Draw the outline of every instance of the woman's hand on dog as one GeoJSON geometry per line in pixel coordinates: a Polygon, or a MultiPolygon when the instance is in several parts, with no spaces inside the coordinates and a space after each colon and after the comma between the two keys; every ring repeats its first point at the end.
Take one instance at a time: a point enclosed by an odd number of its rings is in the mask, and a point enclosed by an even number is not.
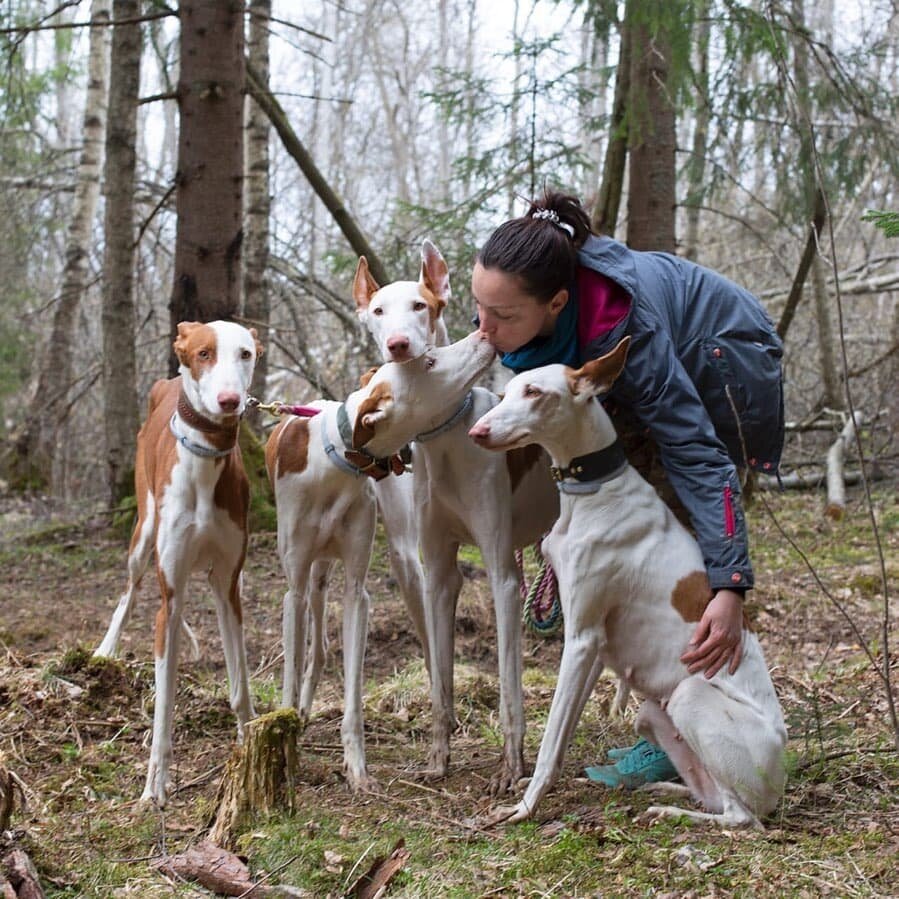
{"type": "Polygon", "coordinates": [[[743,603],[741,594],[723,588],[717,591],[709,603],[695,631],[686,651],[681,655],[681,662],[686,665],[691,674],[704,671],[707,678],[712,678],[727,662],[730,675],[736,672],[742,657],[743,603]]]}

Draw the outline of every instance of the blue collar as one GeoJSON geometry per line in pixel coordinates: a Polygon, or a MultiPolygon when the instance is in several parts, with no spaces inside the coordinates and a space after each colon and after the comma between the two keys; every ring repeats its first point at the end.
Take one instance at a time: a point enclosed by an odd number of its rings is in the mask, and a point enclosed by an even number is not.
{"type": "Polygon", "coordinates": [[[568,301],[556,320],[553,334],[547,337],[538,336],[517,350],[501,355],[502,365],[517,373],[553,363],[560,363],[576,368],[579,363],[579,354],[577,328],[578,316],[578,301],[575,283],[569,289],[568,301]]]}

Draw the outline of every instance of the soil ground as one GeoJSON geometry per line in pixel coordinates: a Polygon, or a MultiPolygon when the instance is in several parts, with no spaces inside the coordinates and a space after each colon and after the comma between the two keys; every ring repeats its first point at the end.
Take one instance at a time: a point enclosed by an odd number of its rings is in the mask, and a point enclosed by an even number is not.
{"type": "MultiPolygon", "coordinates": [[[[427,756],[429,720],[426,680],[418,647],[379,544],[369,580],[372,610],[366,666],[366,740],[370,768],[382,786],[381,794],[352,796],[341,777],[340,577],[336,576],[329,612],[330,655],[311,720],[300,741],[299,812],[259,821],[240,843],[253,875],[295,885],[315,897],[342,896],[369,864],[404,839],[410,860],[390,887],[389,896],[899,896],[899,753],[884,680],[884,632],[891,631],[890,682],[897,695],[896,605],[885,613],[881,567],[864,496],[855,494],[841,523],[822,518],[820,496],[811,493],[765,494],[750,516],[758,585],[748,602],[788,719],[791,777],[782,803],[763,833],[724,832],[672,822],[649,825],[635,819],[652,801],[642,794],[606,791],[581,779],[582,768],[603,758],[607,748],[632,742],[633,699],[625,721],[608,719],[615,682],[603,677],[579,727],[557,787],[538,810],[536,823],[484,831],[471,821],[491,807],[488,784],[499,757],[495,637],[489,593],[477,553],[469,550],[462,561],[466,577],[457,622],[456,712],[451,776],[433,785],[415,779],[427,756]]],[[[175,722],[176,792],[165,815],[137,805],[144,778],[152,713],[152,624],[158,602],[154,577],[147,577],[118,662],[98,665],[88,655],[102,637],[123,583],[127,535],[109,528],[108,519],[7,496],[0,503],[0,756],[24,786],[25,806],[14,813],[11,836],[31,854],[48,897],[209,895],[197,886],[169,881],[149,864],[163,851],[176,852],[201,838],[213,810],[216,787],[235,738],[214,611],[202,578],[193,580],[189,619],[200,640],[201,658],[182,661],[175,722]]],[[[260,713],[276,707],[280,685],[280,607],[284,586],[273,533],[253,534],[245,575],[246,634],[256,709],[260,713]]],[[[561,640],[525,636],[526,758],[533,763],[553,689],[561,640]]],[[[899,505],[894,486],[880,486],[873,504],[892,595],[899,584],[899,505]]]]}

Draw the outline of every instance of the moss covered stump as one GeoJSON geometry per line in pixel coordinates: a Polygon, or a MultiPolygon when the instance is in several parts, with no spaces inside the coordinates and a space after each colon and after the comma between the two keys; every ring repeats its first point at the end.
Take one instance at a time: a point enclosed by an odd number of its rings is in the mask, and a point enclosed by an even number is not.
{"type": "Polygon", "coordinates": [[[244,729],[244,743],[236,748],[226,767],[217,797],[218,807],[215,820],[210,833],[210,841],[224,848],[235,849],[238,836],[249,826],[256,817],[277,810],[294,810],[298,775],[297,743],[301,728],[298,715],[294,709],[282,709],[259,717],[249,722],[244,729]]]}

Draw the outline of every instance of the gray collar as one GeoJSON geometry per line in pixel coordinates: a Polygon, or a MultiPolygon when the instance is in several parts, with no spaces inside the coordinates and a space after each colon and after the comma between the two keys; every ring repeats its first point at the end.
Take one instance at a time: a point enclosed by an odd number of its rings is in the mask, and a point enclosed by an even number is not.
{"type": "Polygon", "coordinates": [[[469,412],[473,405],[473,392],[469,391],[461,405],[452,416],[440,425],[430,430],[414,436],[414,441],[419,442],[426,442],[443,434],[454,428],[459,421],[469,412]]]}
{"type": "Polygon", "coordinates": [[[233,447],[225,449],[216,449],[191,441],[186,435],[180,434],[176,427],[176,421],[179,417],[176,411],[170,420],[170,429],[177,442],[194,455],[205,458],[222,458],[231,454],[233,447]]]}

